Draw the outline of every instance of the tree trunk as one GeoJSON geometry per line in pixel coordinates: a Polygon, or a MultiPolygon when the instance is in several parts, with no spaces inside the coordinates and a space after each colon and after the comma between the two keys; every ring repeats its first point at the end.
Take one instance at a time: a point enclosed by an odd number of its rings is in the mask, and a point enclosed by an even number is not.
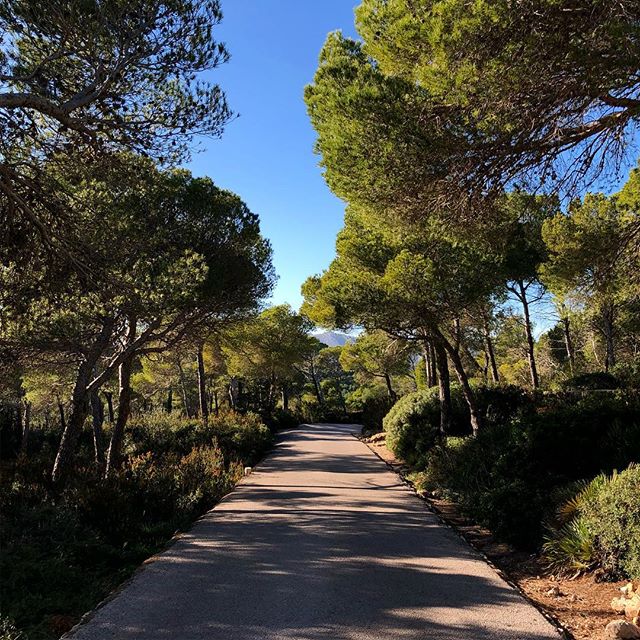
{"type": "Polygon", "coordinates": [[[602,315],[603,325],[603,331],[605,339],[606,348],[605,361],[604,365],[606,373],[616,364],[614,340],[614,309],[613,304],[606,304],[603,309],[602,315]]]}
{"type": "Polygon", "coordinates": [[[391,401],[395,403],[397,396],[394,390],[393,389],[391,379],[388,373],[384,372],[384,377],[389,397],[391,401]]]}
{"type": "Polygon", "coordinates": [[[206,386],[205,371],[203,353],[203,344],[201,343],[198,347],[197,356],[198,378],[198,387],[199,397],[200,415],[204,426],[207,427],[208,425],[209,410],[207,402],[206,386]]]}
{"type": "Polygon", "coordinates": [[[89,392],[87,388],[97,363],[110,341],[114,322],[109,319],[104,321],[99,334],[80,365],[77,374],[72,396],[72,404],[71,413],[64,429],[52,472],[52,481],[56,484],[62,484],[66,478],[74,457],[77,442],[89,412],[89,392]]]}
{"type": "Polygon", "coordinates": [[[92,424],[94,447],[94,454],[95,462],[101,470],[104,464],[103,429],[104,413],[103,406],[99,398],[98,389],[93,389],[90,394],[90,398],[92,418],[92,424]]]}
{"type": "Polygon", "coordinates": [[[64,405],[60,399],[61,398],[58,398],[57,403],[61,429],[63,433],[66,428],[66,421],[64,405]]]}
{"type": "Polygon", "coordinates": [[[107,456],[105,475],[108,475],[112,470],[120,468],[121,464],[121,449],[126,425],[130,414],[131,398],[131,391],[130,382],[133,357],[130,357],[122,362],[119,367],[119,380],[118,409],[117,418],[113,429],[107,456]]]}
{"type": "Polygon", "coordinates": [[[213,389],[212,394],[214,406],[214,412],[217,417],[219,414],[219,404],[218,393],[217,389],[213,389]]]}
{"type": "Polygon", "coordinates": [[[286,383],[284,383],[282,387],[282,399],[283,411],[288,412],[289,406],[289,398],[288,391],[286,383]]]}
{"type": "Polygon", "coordinates": [[[324,404],[324,400],[321,387],[318,379],[316,374],[315,367],[314,363],[312,358],[310,369],[312,380],[317,398],[320,405],[324,404]]]}
{"type": "Polygon", "coordinates": [[[482,426],[482,420],[473,391],[470,386],[466,373],[458,352],[445,337],[440,332],[438,337],[441,341],[442,345],[448,354],[462,388],[463,395],[468,406],[470,414],[470,419],[473,436],[477,435],[482,426]]]}
{"type": "Polygon", "coordinates": [[[434,346],[436,365],[438,369],[438,385],[440,412],[440,431],[443,436],[447,434],[450,430],[451,420],[451,406],[450,383],[450,377],[446,352],[442,345],[438,343],[434,346]]]}
{"type": "Polygon", "coordinates": [[[228,386],[228,394],[229,404],[230,408],[235,410],[236,406],[235,403],[235,398],[233,388],[233,381],[231,381],[228,386]]]}
{"type": "Polygon", "coordinates": [[[436,360],[437,360],[434,342],[430,340],[428,345],[428,349],[430,357],[430,373],[433,384],[432,386],[436,386],[438,383],[437,364],[436,360]]]}
{"type": "Polygon", "coordinates": [[[483,324],[484,337],[487,356],[493,383],[499,383],[499,376],[495,358],[495,354],[491,337],[487,320],[485,317],[483,324]]]}
{"type": "Polygon", "coordinates": [[[336,381],[336,387],[340,402],[345,418],[348,416],[348,412],[346,403],[343,392],[341,387],[340,380],[336,381]]]}
{"type": "Polygon", "coordinates": [[[114,419],[113,396],[113,393],[109,391],[103,391],[104,396],[107,404],[107,414],[109,423],[113,425],[114,419]]]}
{"type": "Polygon", "coordinates": [[[526,289],[522,281],[518,281],[518,285],[520,294],[520,300],[523,308],[525,327],[525,332],[527,343],[527,352],[531,378],[533,388],[535,389],[539,388],[539,381],[534,352],[534,342],[530,317],[529,306],[526,293],[526,289]]]}
{"type": "Polygon", "coordinates": [[[566,351],[569,362],[570,370],[572,377],[575,373],[575,357],[572,338],[570,328],[570,319],[565,316],[562,320],[563,329],[565,344],[566,351]]]}
{"type": "Polygon", "coordinates": [[[20,451],[20,455],[26,455],[28,450],[29,437],[30,433],[31,421],[31,403],[25,400],[24,402],[22,420],[22,433],[20,451]]]}
{"type": "Polygon", "coordinates": [[[191,417],[190,410],[189,412],[188,398],[184,373],[180,360],[177,364],[179,375],[179,379],[181,390],[183,405],[183,409],[185,414],[187,418],[191,417]]]}
{"type": "Polygon", "coordinates": [[[173,409],[173,389],[170,385],[167,392],[166,409],[167,414],[171,414],[173,409]]]}
{"type": "Polygon", "coordinates": [[[434,373],[434,364],[432,361],[432,353],[431,346],[430,342],[426,341],[423,344],[423,356],[424,360],[426,377],[427,381],[427,387],[429,388],[434,387],[436,383],[434,373]]]}
{"type": "MultiPolygon", "coordinates": [[[[89,413],[88,400],[86,388],[90,381],[90,375],[93,368],[85,361],[79,367],[72,395],[72,406],[70,415],[64,426],[63,433],[55,460],[52,475],[52,481],[56,484],[61,484],[65,481],[74,458],[77,441],[89,413]]],[[[64,408],[60,402],[61,420],[64,424],[64,408]]]]}

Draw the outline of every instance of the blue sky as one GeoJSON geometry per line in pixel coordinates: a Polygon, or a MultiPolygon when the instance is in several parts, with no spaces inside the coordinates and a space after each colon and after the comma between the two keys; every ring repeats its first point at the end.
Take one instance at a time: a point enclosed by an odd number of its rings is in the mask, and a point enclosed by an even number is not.
{"type": "Polygon", "coordinates": [[[231,61],[210,74],[209,79],[218,83],[226,92],[231,108],[241,116],[229,124],[221,140],[204,140],[204,151],[196,155],[188,166],[196,175],[209,175],[219,186],[236,192],[260,218],[263,234],[271,240],[274,251],[274,262],[279,278],[272,300],[275,304],[287,302],[297,309],[301,303],[300,286],[307,277],[326,268],[334,256],[335,236],[343,224],[344,204],[331,193],[324,182],[313,147],[315,135],[307,117],[303,97],[304,86],[312,80],[321,47],[329,31],[341,29],[345,34],[355,36],[353,11],[357,0],[226,0],[222,5],[225,18],[213,36],[227,44],[231,54],[231,61]]]}

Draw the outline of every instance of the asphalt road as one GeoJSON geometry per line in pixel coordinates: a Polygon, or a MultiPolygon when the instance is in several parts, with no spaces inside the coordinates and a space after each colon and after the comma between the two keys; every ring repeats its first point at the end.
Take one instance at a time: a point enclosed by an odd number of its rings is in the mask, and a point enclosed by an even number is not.
{"type": "Polygon", "coordinates": [[[454,532],[441,525],[427,509],[367,447],[352,436],[353,427],[341,425],[311,425],[283,434],[272,454],[190,532],[144,568],[121,592],[70,634],[73,639],[218,640],[388,640],[392,639],[485,640],[558,640],[559,633],[464,542],[454,532]]]}

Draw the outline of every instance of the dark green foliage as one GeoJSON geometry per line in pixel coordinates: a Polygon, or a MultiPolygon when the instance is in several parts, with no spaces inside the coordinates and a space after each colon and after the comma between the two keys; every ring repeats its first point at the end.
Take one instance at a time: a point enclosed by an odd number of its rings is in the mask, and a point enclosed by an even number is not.
{"type": "Polygon", "coordinates": [[[570,497],[561,503],[554,522],[550,526],[550,533],[543,547],[543,554],[552,569],[563,571],[571,571],[589,569],[597,566],[605,570],[611,578],[640,578],[640,478],[640,467],[632,464],[628,469],[609,477],[603,474],[597,476],[589,483],[572,492],[570,497]]]}
{"type": "Polygon", "coordinates": [[[594,537],[595,555],[600,566],[615,576],[626,576],[632,578],[640,578],[640,466],[634,464],[620,474],[616,474],[600,488],[593,500],[587,502],[582,512],[582,518],[586,527],[594,537]]]}
{"type": "Polygon", "coordinates": [[[271,442],[271,432],[256,416],[228,413],[211,419],[208,428],[193,420],[183,420],[162,414],[153,414],[133,421],[123,468],[102,480],[91,463],[90,448],[81,457],[79,471],[61,494],[51,491],[46,474],[54,449],[47,447],[24,460],[20,460],[7,470],[0,492],[3,517],[0,528],[3,546],[0,564],[3,612],[34,639],[56,637],[119,584],[145,559],[162,548],[176,531],[188,528],[193,520],[216,503],[241,478],[243,465],[255,463],[271,442]]]}
{"type": "Polygon", "coordinates": [[[232,412],[222,412],[217,416],[211,418],[207,427],[203,426],[202,422],[196,419],[184,419],[177,415],[160,412],[132,419],[129,429],[128,446],[131,455],[139,455],[144,452],[152,452],[155,459],[170,453],[186,455],[195,448],[217,444],[227,460],[238,459],[251,465],[260,457],[271,441],[271,432],[258,415],[251,413],[243,414],[232,412]]]}
{"type": "Polygon", "coordinates": [[[290,411],[286,411],[280,407],[276,407],[272,412],[264,416],[264,421],[273,432],[284,429],[296,428],[302,421],[299,416],[290,411]]]}
{"type": "Polygon", "coordinates": [[[549,396],[537,401],[535,410],[523,411],[512,420],[490,424],[475,437],[457,441],[455,446],[437,447],[428,458],[426,486],[431,489],[444,489],[456,498],[465,512],[492,530],[497,536],[520,547],[536,548],[542,539],[544,520],[553,508],[550,497],[559,488],[571,482],[625,467],[632,461],[640,459],[640,403],[637,397],[613,393],[592,395],[580,398],[569,395],[549,396]]]}
{"type": "MultiPolygon", "coordinates": [[[[426,453],[437,443],[440,426],[440,406],[437,387],[405,395],[391,409],[384,420],[384,427],[387,432],[387,445],[398,456],[418,468],[424,468],[427,463],[426,453]]],[[[476,395],[479,410],[486,424],[501,424],[524,410],[531,409],[533,405],[531,396],[518,387],[513,386],[495,387],[480,386],[474,390],[476,395]]],[[[459,385],[451,385],[451,420],[448,435],[459,436],[471,434],[469,410],[459,385]]]]}
{"type": "Polygon", "coordinates": [[[362,387],[353,394],[350,399],[350,403],[354,409],[354,422],[362,423],[364,432],[375,433],[383,430],[383,419],[391,409],[393,404],[388,395],[375,388],[362,387]]]}
{"type": "Polygon", "coordinates": [[[575,376],[565,381],[561,386],[565,389],[603,390],[612,390],[620,388],[620,381],[612,374],[605,372],[595,372],[591,373],[587,373],[575,376]]]}
{"type": "Polygon", "coordinates": [[[387,445],[394,454],[413,465],[422,465],[425,456],[438,441],[440,436],[439,425],[439,406],[437,396],[437,389],[430,389],[425,391],[414,392],[403,397],[396,403],[385,417],[383,423],[387,445]]]}

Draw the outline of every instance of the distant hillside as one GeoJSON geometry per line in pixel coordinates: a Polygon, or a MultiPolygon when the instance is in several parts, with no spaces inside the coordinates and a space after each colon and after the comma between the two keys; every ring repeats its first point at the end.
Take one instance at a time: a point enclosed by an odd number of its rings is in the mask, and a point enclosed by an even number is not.
{"type": "Polygon", "coordinates": [[[354,341],[354,337],[349,335],[332,331],[322,332],[323,333],[314,334],[314,337],[324,344],[331,347],[336,346],[343,346],[345,343],[354,341]]]}

